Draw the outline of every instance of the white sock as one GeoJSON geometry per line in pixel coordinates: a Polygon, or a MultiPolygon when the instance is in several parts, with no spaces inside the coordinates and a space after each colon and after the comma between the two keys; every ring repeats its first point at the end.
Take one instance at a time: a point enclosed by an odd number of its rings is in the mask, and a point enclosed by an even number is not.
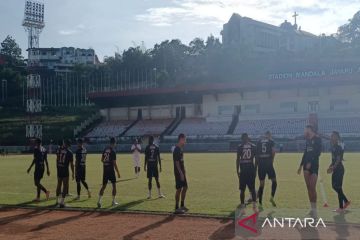
{"type": "Polygon", "coordinates": [[[149,190],[148,195],[149,196],[151,196],[151,190],[149,190]]]}
{"type": "Polygon", "coordinates": [[[311,210],[314,211],[316,211],[317,207],[316,202],[310,202],[311,206],[311,210]]]}
{"type": "Polygon", "coordinates": [[[160,188],[158,188],[158,194],[160,197],[161,193],[160,188]]]}
{"type": "Polygon", "coordinates": [[[102,197],[103,196],[99,195],[98,202],[99,203],[101,203],[102,197]]]}
{"type": "Polygon", "coordinates": [[[117,196],[112,196],[112,202],[115,202],[115,197],[117,196]]]}

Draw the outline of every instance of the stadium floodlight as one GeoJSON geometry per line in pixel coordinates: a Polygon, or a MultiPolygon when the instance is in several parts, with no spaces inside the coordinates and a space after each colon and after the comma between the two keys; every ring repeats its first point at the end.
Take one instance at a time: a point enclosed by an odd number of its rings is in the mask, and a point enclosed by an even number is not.
{"type": "MultiPolygon", "coordinates": [[[[28,34],[28,69],[38,65],[39,61],[39,40],[40,34],[45,26],[44,17],[44,3],[38,1],[30,0],[26,0],[25,3],[24,18],[22,24],[28,34]]],[[[29,121],[26,127],[26,137],[30,138],[37,137],[42,138],[42,126],[38,124],[33,124],[33,114],[42,112],[41,91],[41,79],[40,75],[36,74],[29,74],[26,81],[27,89],[26,111],[29,115],[29,121]]]]}
{"type": "Polygon", "coordinates": [[[26,0],[25,4],[24,19],[22,24],[27,32],[28,32],[28,47],[29,49],[38,48],[39,46],[39,38],[40,34],[45,26],[44,17],[44,3],[37,1],[30,0],[26,0]]]}

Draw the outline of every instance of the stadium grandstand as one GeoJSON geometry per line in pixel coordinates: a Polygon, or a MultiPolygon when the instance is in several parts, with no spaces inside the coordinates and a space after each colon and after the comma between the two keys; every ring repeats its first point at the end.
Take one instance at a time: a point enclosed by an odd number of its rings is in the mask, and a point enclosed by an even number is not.
{"type": "Polygon", "coordinates": [[[357,140],[360,136],[360,105],[360,67],[357,63],[337,64],[324,62],[316,69],[314,63],[304,67],[305,63],[300,64],[299,69],[284,70],[277,72],[272,72],[258,80],[206,84],[167,86],[159,87],[157,83],[150,86],[139,84],[140,88],[120,89],[110,86],[90,92],[88,96],[100,109],[100,113],[103,117],[103,122],[83,135],[91,140],[96,138],[98,142],[111,136],[118,137],[122,142],[122,150],[127,151],[133,138],[154,135],[160,137],[161,147],[165,151],[170,150],[179,133],[187,134],[189,142],[188,150],[193,151],[226,151],[234,149],[238,142],[241,133],[246,132],[255,140],[267,130],[271,131],[278,144],[288,151],[301,151],[303,144],[303,130],[308,123],[317,127],[320,134],[327,136],[334,130],[341,132],[347,142],[348,150],[359,150],[360,146],[357,140]]]}

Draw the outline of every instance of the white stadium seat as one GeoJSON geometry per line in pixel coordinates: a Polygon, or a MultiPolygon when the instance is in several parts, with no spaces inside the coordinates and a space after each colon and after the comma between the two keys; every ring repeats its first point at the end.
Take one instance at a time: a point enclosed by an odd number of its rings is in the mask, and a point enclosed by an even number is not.
{"type": "Polygon", "coordinates": [[[207,122],[206,119],[202,118],[186,118],[188,119],[183,119],[179,125],[172,134],[173,135],[177,135],[181,133],[184,133],[188,135],[225,135],[227,132],[230,125],[230,122],[225,122],[221,121],[217,122],[207,122]]]}
{"type": "Polygon", "coordinates": [[[101,123],[89,132],[85,137],[90,138],[110,137],[116,137],[123,133],[126,129],[133,121],[106,121],[108,122],[103,122],[101,123]]]}
{"type": "Polygon", "coordinates": [[[135,136],[154,135],[159,135],[170,125],[173,120],[174,119],[154,119],[152,120],[141,120],[136,123],[125,135],[126,136],[135,136]]]}

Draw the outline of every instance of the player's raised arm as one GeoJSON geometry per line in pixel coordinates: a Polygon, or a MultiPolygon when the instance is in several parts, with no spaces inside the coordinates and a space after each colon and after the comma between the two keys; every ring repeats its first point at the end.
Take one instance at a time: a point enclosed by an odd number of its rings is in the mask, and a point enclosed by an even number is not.
{"type": "Polygon", "coordinates": [[[131,148],[131,153],[134,153],[136,149],[136,144],[133,144],[131,148]]]}

